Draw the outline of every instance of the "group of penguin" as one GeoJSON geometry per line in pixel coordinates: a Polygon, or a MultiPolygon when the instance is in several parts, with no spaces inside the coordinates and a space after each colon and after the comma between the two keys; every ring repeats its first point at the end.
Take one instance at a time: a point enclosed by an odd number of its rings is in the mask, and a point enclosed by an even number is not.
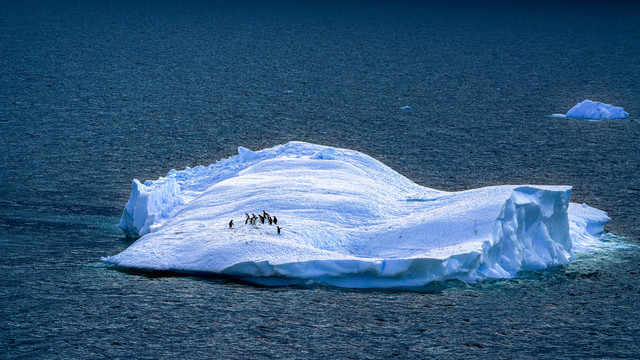
{"type": "MultiPolygon", "coordinates": [[[[269,223],[269,225],[276,225],[278,235],[281,234],[281,227],[277,225],[278,220],[276,216],[272,216],[263,210],[263,215],[258,215],[252,214],[250,217],[248,213],[245,213],[246,217],[245,221],[245,225],[247,224],[256,225],[259,220],[261,224],[265,224],[265,221],[269,223]]],[[[229,229],[233,229],[234,224],[232,219],[229,223],[229,229]]]]}

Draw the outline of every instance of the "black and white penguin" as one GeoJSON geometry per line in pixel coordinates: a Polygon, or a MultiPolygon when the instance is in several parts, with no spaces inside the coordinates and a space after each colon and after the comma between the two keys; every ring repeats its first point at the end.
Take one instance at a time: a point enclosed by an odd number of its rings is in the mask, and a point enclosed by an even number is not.
{"type": "Polygon", "coordinates": [[[234,226],[233,221],[232,219],[229,223],[229,227],[230,229],[233,228],[233,224],[234,226]]]}
{"type": "Polygon", "coordinates": [[[277,219],[275,215],[273,217],[273,223],[277,225],[277,219]]]}
{"type": "Polygon", "coordinates": [[[259,215],[260,220],[263,225],[265,222],[265,217],[261,215],[259,215]]]}
{"type": "Polygon", "coordinates": [[[269,225],[272,225],[273,224],[273,220],[271,216],[268,216],[267,220],[268,220],[269,225]]]}
{"type": "Polygon", "coordinates": [[[281,234],[281,227],[277,226],[277,233],[280,234],[281,234]]]}

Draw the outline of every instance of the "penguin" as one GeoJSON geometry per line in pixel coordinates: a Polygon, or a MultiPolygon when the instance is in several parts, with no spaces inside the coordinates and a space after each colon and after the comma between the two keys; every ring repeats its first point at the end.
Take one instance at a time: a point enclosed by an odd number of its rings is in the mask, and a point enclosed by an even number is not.
{"type": "Polygon", "coordinates": [[[281,234],[281,227],[277,226],[277,233],[280,234],[281,234]]]}
{"type": "Polygon", "coordinates": [[[277,219],[275,215],[273,217],[273,223],[277,225],[277,219]]]}
{"type": "Polygon", "coordinates": [[[230,229],[233,228],[233,224],[234,226],[233,221],[232,219],[229,223],[229,227],[230,229]]]}
{"type": "Polygon", "coordinates": [[[267,217],[269,225],[272,225],[273,224],[273,220],[272,220],[271,216],[268,216],[268,219],[267,217]]]}
{"type": "Polygon", "coordinates": [[[262,210],[264,218],[265,217],[267,217],[268,213],[267,215],[266,211],[262,210]]]}
{"type": "Polygon", "coordinates": [[[263,225],[265,222],[265,217],[261,215],[259,215],[260,220],[263,225]]]}
{"type": "Polygon", "coordinates": [[[250,218],[248,214],[246,213],[245,212],[246,217],[245,222],[245,226],[247,224],[250,218]]]}

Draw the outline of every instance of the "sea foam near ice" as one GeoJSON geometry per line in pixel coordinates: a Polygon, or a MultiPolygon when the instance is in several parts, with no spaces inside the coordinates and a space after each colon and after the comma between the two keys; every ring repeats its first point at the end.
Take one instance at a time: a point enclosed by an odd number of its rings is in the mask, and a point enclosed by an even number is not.
{"type": "Polygon", "coordinates": [[[455,279],[470,282],[491,278],[515,277],[520,270],[540,270],[552,265],[568,263],[578,251],[587,251],[597,246],[605,223],[609,220],[606,213],[588,206],[569,203],[571,188],[567,186],[496,186],[457,192],[446,192],[419,186],[373,158],[355,151],[299,142],[292,142],[256,152],[240,147],[238,155],[209,166],[170,172],[166,177],[143,183],[134,180],[130,197],[119,225],[127,235],[140,238],[125,251],[102,261],[127,267],[188,273],[225,275],[260,284],[275,285],[315,282],[344,287],[361,288],[417,287],[436,281],[455,279]],[[263,210],[277,217],[283,233],[278,234],[275,226],[244,224],[245,214],[260,214],[263,210]],[[227,228],[230,219],[235,219],[235,228],[227,228]]]}

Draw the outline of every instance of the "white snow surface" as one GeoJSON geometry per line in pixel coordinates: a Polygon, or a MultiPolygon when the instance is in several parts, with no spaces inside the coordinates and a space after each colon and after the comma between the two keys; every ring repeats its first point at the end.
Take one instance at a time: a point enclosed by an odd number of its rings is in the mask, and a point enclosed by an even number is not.
{"type": "Polygon", "coordinates": [[[342,287],[363,288],[417,287],[436,281],[455,279],[470,282],[491,278],[513,278],[520,270],[540,270],[552,265],[568,263],[578,252],[597,248],[608,217],[604,211],[570,202],[570,186],[496,186],[457,192],[445,192],[419,186],[380,162],[359,152],[300,142],[292,142],[256,152],[240,147],[237,155],[208,166],[179,171],[171,170],[166,177],[144,183],[134,180],[130,197],[119,224],[126,234],[140,238],[122,253],[102,260],[119,266],[197,274],[225,275],[264,285],[281,285],[301,283],[322,283],[342,287]],[[274,224],[245,224],[245,213],[261,215],[263,210],[277,218],[282,230],[278,235],[274,224]],[[232,218],[236,224],[231,230],[227,225],[232,218]]]}
{"type": "Polygon", "coordinates": [[[566,113],[566,117],[571,118],[595,120],[607,120],[628,118],[629,114],[622,109],[624,108],[589,100],[584,100],[576,105],[566,113]]]}

